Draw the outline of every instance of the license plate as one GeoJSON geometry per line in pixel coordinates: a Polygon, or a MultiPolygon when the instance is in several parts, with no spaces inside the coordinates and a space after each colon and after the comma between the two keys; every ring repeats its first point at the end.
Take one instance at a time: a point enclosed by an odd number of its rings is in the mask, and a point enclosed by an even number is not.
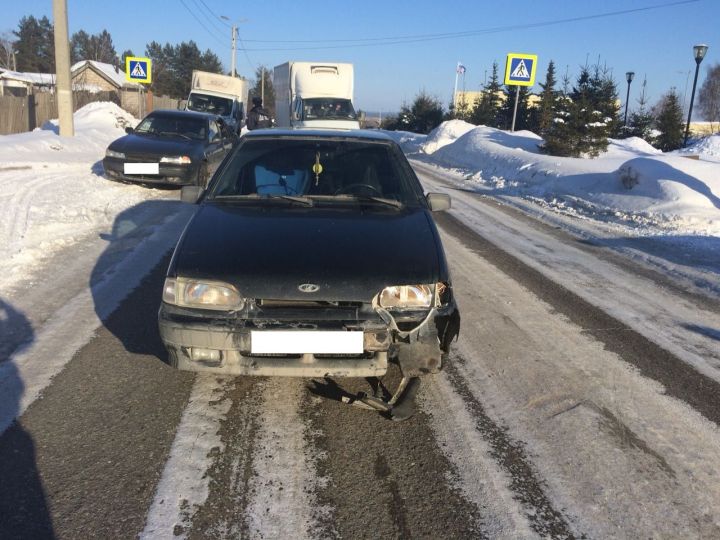
{"type": "Polygon", "coordinates": [[[251,331],[251,354],[302,354],[306,353],[319,354],[361,354],[364,348],[363,332],[321,331],[251,331]]]}
{"type": "Polygon", "coordinates": [[[149,175],[159,175],[159,163],[124,163],[124,174],[149,175]]]}

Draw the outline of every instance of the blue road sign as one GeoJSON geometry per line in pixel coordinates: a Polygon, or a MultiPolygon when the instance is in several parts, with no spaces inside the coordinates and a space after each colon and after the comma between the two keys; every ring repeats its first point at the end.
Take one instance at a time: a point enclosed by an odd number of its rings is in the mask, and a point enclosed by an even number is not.
{"type": "Polygon", "coordinates": [[[152,63],[150,58],[138,57],[126,57],[126,80],[134,82],[151,83],[151,67],[152,63]]]}
{"type": "Polygon", "coordinates": [[[523,54],[511,54],[507,55],[505,79],[504,83],[507,85],[530,86],[534,85],[535,74],[537,63],[537,55],[523,54]]]}

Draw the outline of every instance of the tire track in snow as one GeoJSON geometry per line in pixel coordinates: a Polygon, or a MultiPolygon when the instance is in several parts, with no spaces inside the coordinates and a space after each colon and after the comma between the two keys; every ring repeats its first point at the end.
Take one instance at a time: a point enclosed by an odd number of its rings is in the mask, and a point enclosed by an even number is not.
{"type": "Polygon", "coordinates": [[[306,426],[299,413],[305,390],[301,379],[266,379],[250,377],[224,378],[200,374],[195,384],[188,407],[183,416],[164,471],[140,538],[174,537],[185,538],[313,538],[318,527],[319,516],[327,510],[317,506],[313,495],[317,481],[313,461],[314,452],[309,448],[305,438],[306,426]]]}
{"type": "Polygon", "coordinates": [[[423,385],[419,397],[419,405],[429,415],[431,427],[443,452],[456,468],[450,480],[459,487],[467,499],[477,505],[483,512],[482,530],[490,538],[536,538],[541,536],[531,529],[528,516],[511,487],[511,478],[495,459],[492,444],[485,438],[487,433],[477,427],[478,421],[473,413],[473,407],[467,403],[466,398],[456,391],[445,372],[437,375],[427,384],[423,385]]]}
{"type": "Polygon", "coordinates": [[[8,229],[7,233],[0,231],[0,237],[10,238],[10,245],[6,248],[9,256],[14,255],[19,244],[27,229],[27,225],[31,208],[31,203],[35,195],[43,188],[56,180],[57,175],[52,176],[33,180],[29,182],[18,182],[14,185],[20,186],[7,203],[0,208],[0,215],[6,216],[2,218],[3,227],[8,229]]]}
{"type": "Polygon", "coordinates": [[[462,399],[475,424],[475,428],[487,442],[490,448],[490,453],[503,471],[508,475],[510,488],[514,494],[514,498],[523,506],[532,529],[543,538],[556,538],[561,539],[574,538],[567,521],[560,511],[556,510],[545,492],[544,484],[537,474],[524,449],[523,443],[512,439],[506,428],[495,423],[487,414],[482,404],[475,396],[467,384],[462,373],[453,363],[465,364],[465,359],[454,354],[454,357],[445,368],[447,379],[454,390],[462,399]]]}
{"type": "Polygon", "coordinates": [[[211,452],[216,454],[223,452],[223,445],[219,435],[220,424],[230,408],[231,403],[227,396],[231,379],[201,373],[197,375],[188,403],[179,425],[161,478],[157,488],[155,497],[149,511],[144,529],[139,536],[140,540],[159,538],[186,537],[191,515],[200,505],[204,504],[208,496],[210,479],[207,472],[210,467],[211,452]]]}
{"type": "Polygon", "coordinates": [[[317,506],[314,493],[320,481],[317,476],[313,458],[316,453],[309,445],[305,436],[307,427],[300,415],[300,405],[306,392],[303,379],[289,379],[273,378],[265,384],[265,403],[256,441],[256,454],[253,466],[254,474],[249,485],[251,496],[247,511],[250,538],[285,538],[306,539],[313,538],[320,525],[323,515],[329,513],[329,509],[317,506]]]}

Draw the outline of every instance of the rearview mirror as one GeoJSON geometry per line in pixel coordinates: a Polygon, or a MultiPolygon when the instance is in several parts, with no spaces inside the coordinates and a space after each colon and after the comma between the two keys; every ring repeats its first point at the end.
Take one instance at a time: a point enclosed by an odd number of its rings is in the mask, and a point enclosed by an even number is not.
{"type": "Polygon", "coordinates": [[[425,196],[432,212],[434,212],[447,210],[451,208],[451,199],[449,195],[444,193],[429,193],[425,196]]]}
{"type": "Polygon", "coordinates": [[[191,204],[197,203],[204,189],[199,186],[183,186],[181,189],[181,195],[180,197],[182,202],[193,203],[191,204]]]}

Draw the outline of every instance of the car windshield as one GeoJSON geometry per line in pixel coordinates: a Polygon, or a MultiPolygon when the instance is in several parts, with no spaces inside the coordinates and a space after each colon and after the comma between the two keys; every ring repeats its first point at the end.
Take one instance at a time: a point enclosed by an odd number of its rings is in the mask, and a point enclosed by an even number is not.
{"type": "Polygon", "coordinates": [[[348,120],[357,120],[357,116],[350,100],[346,99],[324,98],[303,99],[303,120],[329,119],[348,120]]]}
{"type": "Polygon", "coordinates": [[[245,139],[224,167],[210,189],[208,200],[278,198],[301,197],[319,202],[378,202],[397,207],[405,205],[416,206],[423,200],[422,188],[402,153],[390,143],[380,141],[321,139],[295,139],[289,138],[245,139]]]}
{"type": "Polygon", "coordinates": [[[206,112],[223,116],[227,116],[231,114],[232,110],[232,100],[218,96],[194,93],[191,93],[187,103],[187,109],[190,110],[200,112],[206,112]]]}
{"type": "Polygon", "coordinates": [[[140,124],[136,127],[135,132],[142,134],[146,133],[161,136],[173,136],[198,140],[204,140],[206,136],[206,121],[201,118],[191,118],[174,115],[151,114],[142,120],[140,124]]]}

